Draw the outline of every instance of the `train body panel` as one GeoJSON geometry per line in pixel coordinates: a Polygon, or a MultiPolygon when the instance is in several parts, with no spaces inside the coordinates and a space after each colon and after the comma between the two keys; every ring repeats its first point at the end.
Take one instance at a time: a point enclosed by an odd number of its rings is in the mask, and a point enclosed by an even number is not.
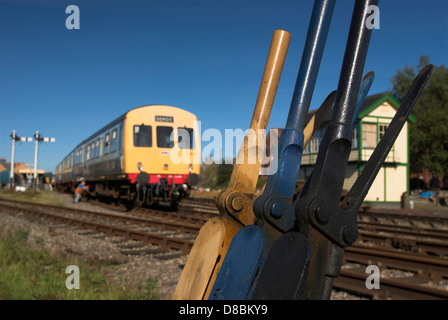
{"type": "Polygon", "coordinates": [[[188,194],[190,187],[197,182],[199,173],[201,152],[197,120],[195,115],[182,109],[170,106],[156,105],[138,107],[131,110],[116,119],[92,135],[75,147],[56,168],[55,180],[59,190],[71,191],[82,179],[88,182],[90,194],[96,196],[105,196],[130,200],[141,198],[145,198],[137,203],[141,205],[142,201],[151,204],[157,198],[176,201],[188,194]]]}

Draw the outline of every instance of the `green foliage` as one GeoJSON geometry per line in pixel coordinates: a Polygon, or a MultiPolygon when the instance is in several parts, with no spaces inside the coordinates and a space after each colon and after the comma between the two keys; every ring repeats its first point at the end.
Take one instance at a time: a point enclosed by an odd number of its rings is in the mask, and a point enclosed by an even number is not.
{"type": "Polygon", "coordinates": [[[233,169],[234,165],[232,164],[226,164],[222,163],[224,164],[219,165],[217,175],[217,180],[216,182],[217,188],[226,188],[229,182],[233,169]]]}
{"type": "Polygon", "coordinates": [[[208,164],[203,163],[201,166],[200,182],[199,184],[203,187],[208,187],[214,189],[222,189],[226,188],[228,184],[233,170],[234,164],[226,164],[223,159],[222,164],[216,164],[215,162],[208,164]]]}
{"type": "MultiPolygon", "coordinates": [[[[411,112],[416,116],[417,122],[410,124],[410,160],[413,165],[428,168],[435,175],[441,177],[448,172],[448,70],[444,65],[434,66],[433,72],[419,99],[411,112]]],[[[420,69],[429,63],[429,56],[421,56],[418,66],[414,67],[406,66],[401,70],[397,70],[397,73],[391,80],[393,88],[391,93],[401,102],[411,85],[416,75],[420,69]]]]}

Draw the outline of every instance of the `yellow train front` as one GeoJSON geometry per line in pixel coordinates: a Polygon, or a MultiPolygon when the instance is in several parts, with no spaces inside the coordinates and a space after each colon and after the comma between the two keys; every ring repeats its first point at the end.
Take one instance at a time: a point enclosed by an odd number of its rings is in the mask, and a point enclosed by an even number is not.
{"type": "Polygon", "coordinates": [[[161,202],[176,203],[184,197],[188,196],[191,186],[198,183],[200,166],[201,152],[197,118],[194,114],[182,109],[170,106],[158,105],[151,105],[132,109],[113,121],[79,144],[56,168],[55,181],[59,190],[72,190],[81,180],[85,180],[89,188],[88,193],[95,197],[103,197],[134,202],[139,206],[155,204],[161,202]]]}

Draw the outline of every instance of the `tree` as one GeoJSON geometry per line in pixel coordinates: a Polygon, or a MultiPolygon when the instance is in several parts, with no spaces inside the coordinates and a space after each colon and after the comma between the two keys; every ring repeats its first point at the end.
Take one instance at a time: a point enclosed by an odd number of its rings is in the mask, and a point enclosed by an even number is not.
{"type": "MultiPolygon", "coordinates": [[[[409,133],[410,149],[410,160],[411,164],[429,169],[436,176],[441,177],[448,172],[448,69],[443,65],[438,66],[434,66],[432,74],[427,84],[412,111],[416,118],[416,123],[410,123],[409,133]]],[[[392,93],[397,100],[401,102],[411,85],[415,77],[419,70],[429,63],[429,56],[420,56],[419,66],[413,68],[407,65],[401,70],[397,70],[396,74],[391,80],[393,88],[392,93]]]]}
{"type": "Polygon", "coordinates": [[[234,167],[235,159],[233,159],[233,163],[227,165],[223,159],[220,165],[213,162],[209,164],[204,163],[201,165],[201,169],[200,180],[199,184],[204,187],[209,187],[215,189],[225,189],[228,184],[234,167]]]}

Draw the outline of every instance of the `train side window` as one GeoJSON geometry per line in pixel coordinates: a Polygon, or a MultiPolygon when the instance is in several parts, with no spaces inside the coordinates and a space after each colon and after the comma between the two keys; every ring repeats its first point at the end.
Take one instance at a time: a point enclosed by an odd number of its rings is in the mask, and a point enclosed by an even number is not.
{"type": "Polygon", "coordinates": [[[95,145],[93,141],[90,145],[91,149],[90,147],[90,159],[94,159],[95,155],[95,145]]]}
{"type": "Polygon", "coordinates": [[[172,148],[174,144],[174,142],[171,138],[172,132],[173,132],[173,128],[172,127],[164,126],[158,126],[157,129],[157,147],[162,148],[172,148]]]}
{"type": "Polygon", "coordinates": [[[111,143],[110,150],[111,152],[115,152],[117,148],[117,129],[114,129],[112,132],[111,143]]]}
{"type": "Polygon", "coordinates": [[[90,143],[87,147],[86,158],[86,160],[90,160],[91,152],[91,146],[90,143]]]}
{"type": "Polygon", "coordinates": [[[178,128],[178,138],[179,148],[184,149],[194,149],[194,136],[193,129],[191,128],[178,128]]]}
{"type": "Polygon", "coordinates": [[[104,154],[108,154],[109,152],[110,137],[110,133],[108,133],[105,135],[104,148],[104,154]]]}
{"type": "Polygon", "coordinates": [[[146,126],[148,125],[135,125],[134,128],[134,146],[137,147],[152,147],[152,126],[146,126]]]}
{"type": "Polygon", "coordinates": [[[99,157],[100,141],[98,138],[95,143],[95,157],[99,157]]]}

